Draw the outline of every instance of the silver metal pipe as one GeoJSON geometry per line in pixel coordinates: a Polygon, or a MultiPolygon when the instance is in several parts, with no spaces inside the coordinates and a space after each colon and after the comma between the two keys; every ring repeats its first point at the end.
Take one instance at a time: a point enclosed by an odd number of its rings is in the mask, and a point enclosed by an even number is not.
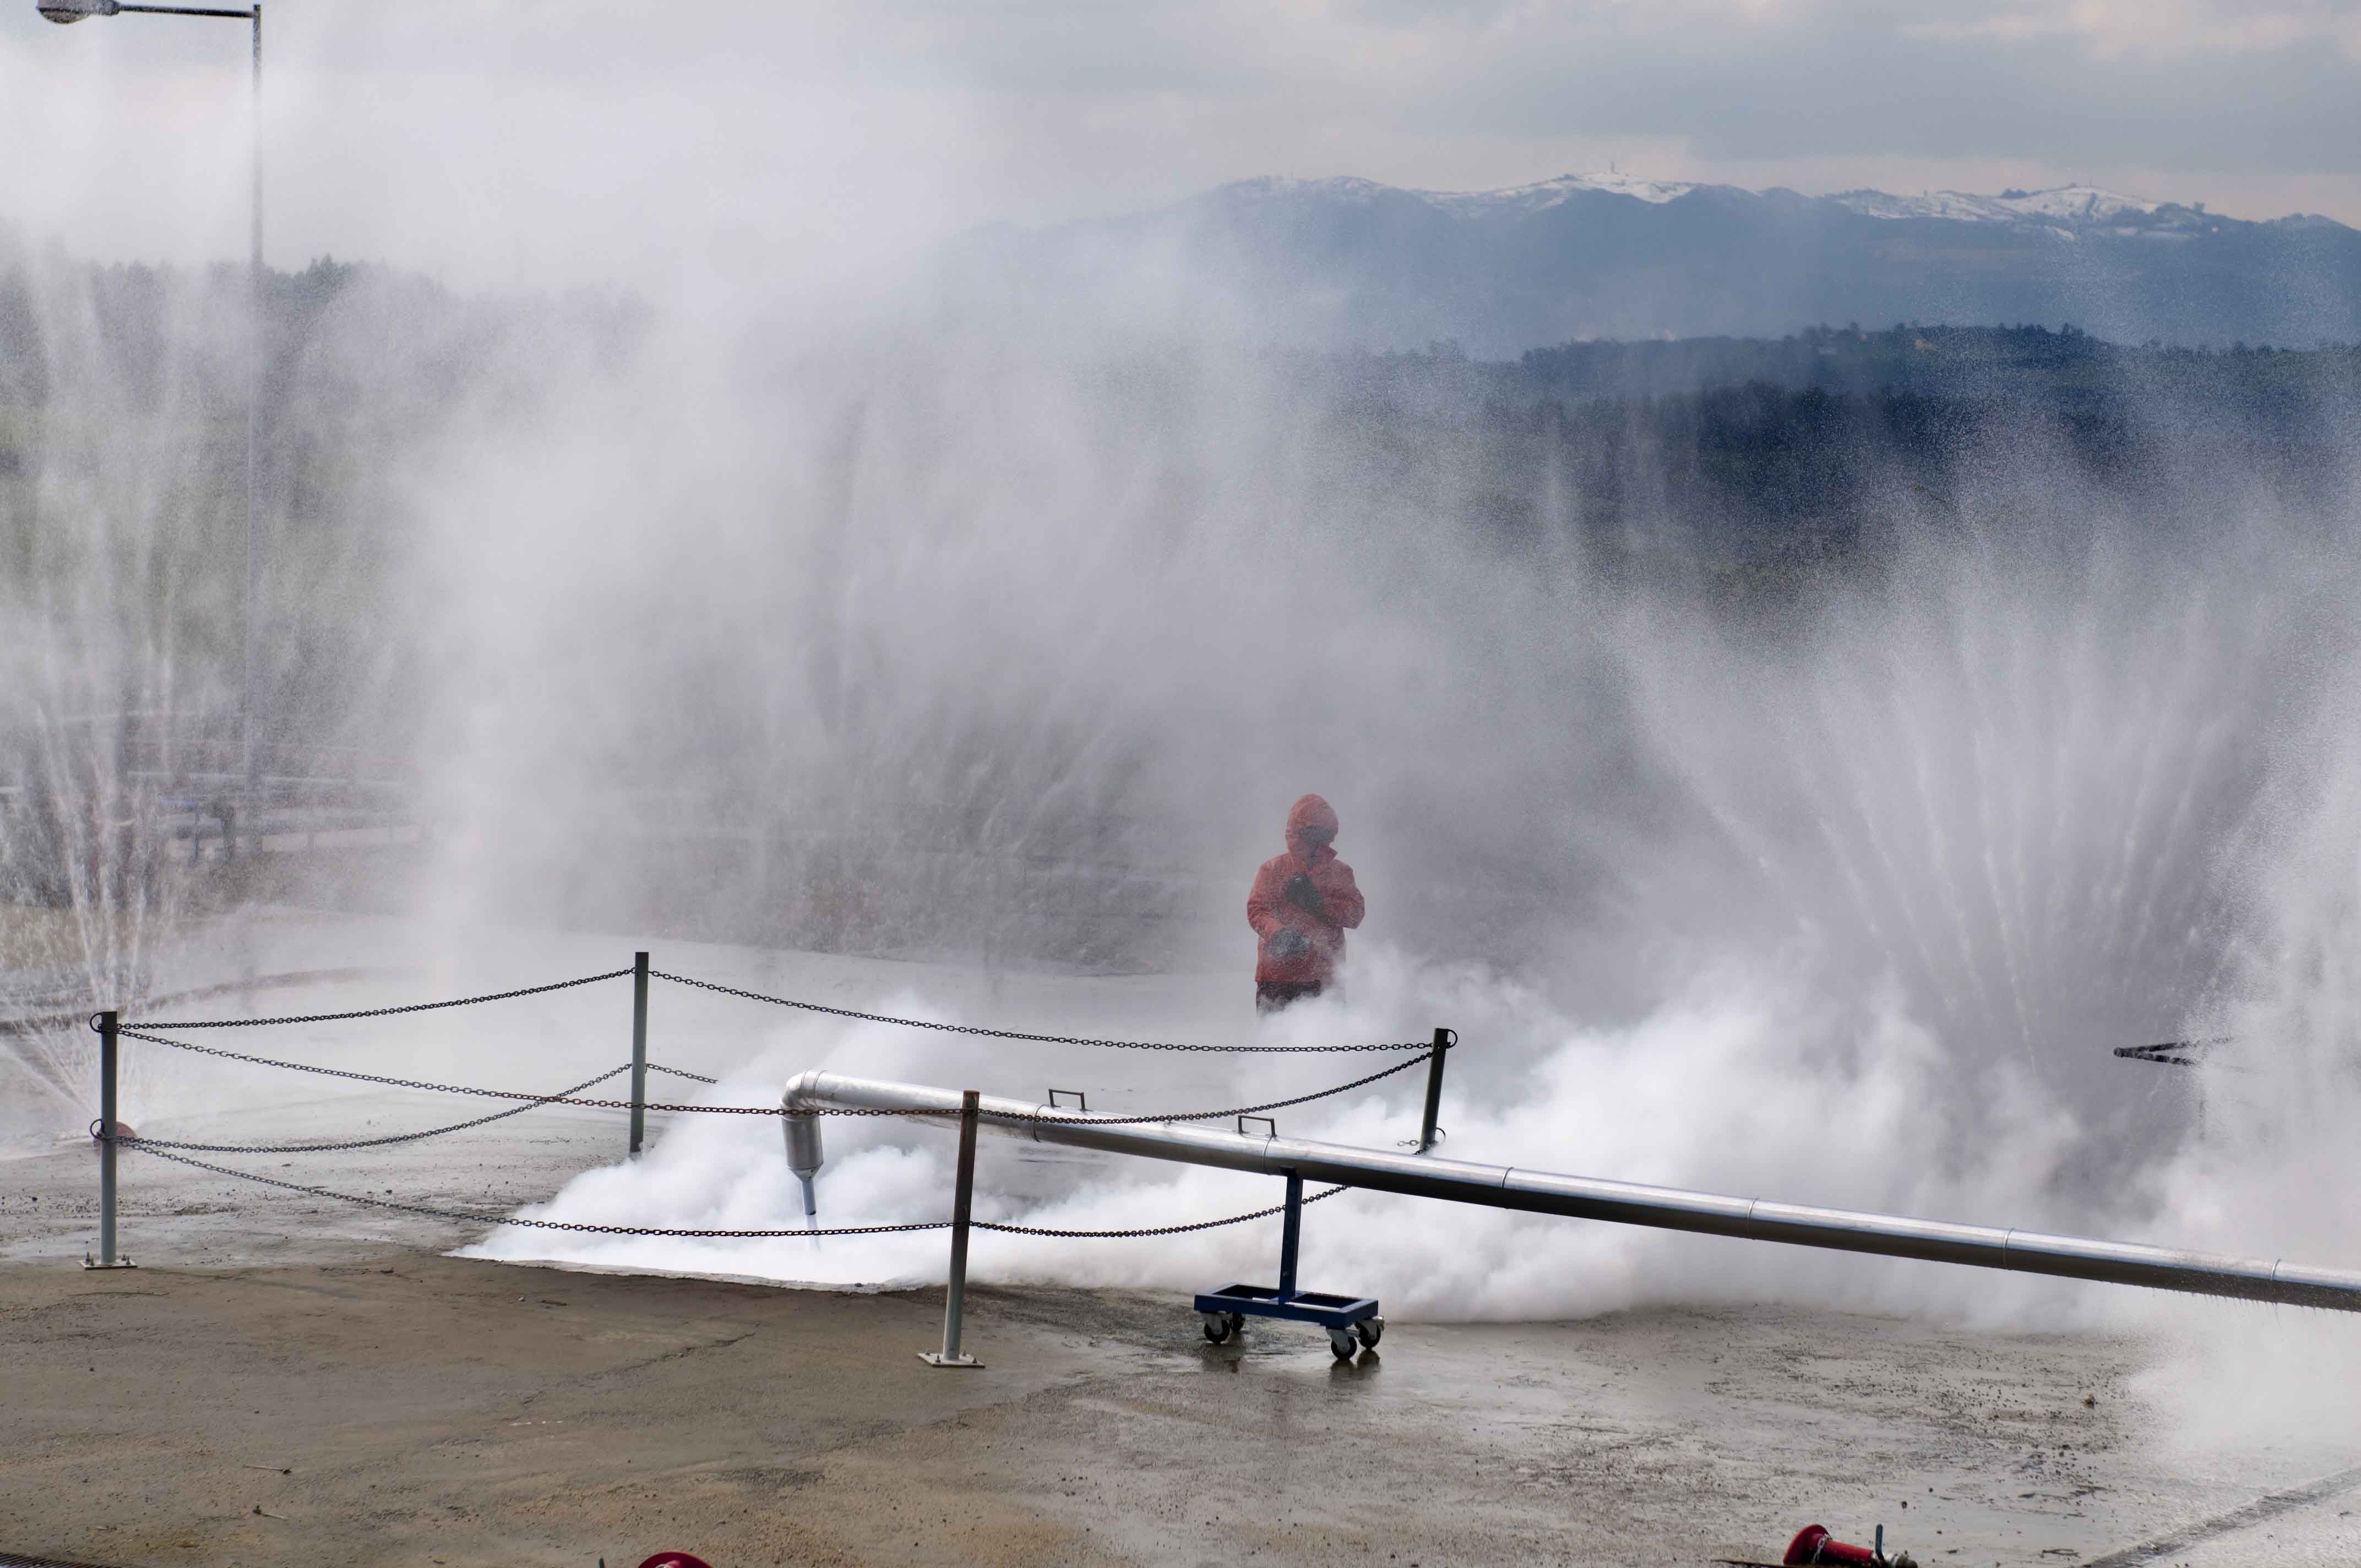
{"type": "MultiPolygon", "coordinates": [[[[1040,1142],[1267,1174],[1298,1173],[1307,1180],[1535,1212],[2293,1305],[2361,1312],[2361,1272],[2007,1229],[1800,1205],[1306,1141],[1245,1135],[1187,1124],[1113,1124],[1111,1118],[1063,1111],[1044,1121],[1049,1108],[987,1095],[978,1104],[980,1124],[1040,1142]]],[[[902,1110],[919,1119],[955,1125],[961,1111],[961,1091],[815,1071],[799,1075],[785,1087],[786,1106],[902,1110]]],[[[805,1157],[817,1164],[817,1139],[805,1157]]]]}

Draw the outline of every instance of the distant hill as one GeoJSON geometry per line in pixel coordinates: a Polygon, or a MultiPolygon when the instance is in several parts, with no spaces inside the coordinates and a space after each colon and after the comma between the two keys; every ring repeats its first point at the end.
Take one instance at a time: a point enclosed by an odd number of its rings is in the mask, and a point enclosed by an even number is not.
{"type": "Polygon", "coordinates": [[[1930,527],[2026,526],[2042,518],[2079,529],[2101,508],[2144,518],[2143,527],[2212,529],[2267,498],[2282,515],[2341,518],[2361,477],[2361,345],[2303,351],[2240,346],[2216,351],[2114,345],[2074,328],[1907,326],[1878,330],[1817,327],[1781,337],[1570,343],[1490,361],[1451,349],[1274,355],[1295,370],[1299,400],[1365,442],[1363,462],[1387,476],[1449,476],[1426,504],[1491,547],[1547,555],[1576,541],[1599,571],[1685,575],[1703,566],[1728,588],[1784,588],[1840,562],[1872,563],[1930,527]]]}
{"type": "MultiPolygon", "coordinates": [[[[1675,395],[1752,383],[1860,395],[1899,393],[2071,408],[2137,401],[2155,418],[2180,406],[2254,411],[2293,404],[2349,409],[2361,406],[2361,345],[2292,350],[2239,343],[2220,350],[2111,344],[2069,323],[2055,330],[2031,324],[1991,326],[1894,325],[1880,329],[1814,327],[1775,340],[1727,337],[1640,341],[1588,340],[1527,350],[1516,363],[1478,366],[1486,394],[1525,400],[1675,395]]],[[[1450,355],[1430,351],[1389,356],[1421,368],[1446,369],[1450,355]]]]}
{"type": "Polygon", "coordinates": [[[2300,346],[2361,340],[2361,231],[2317,215],[2249,222],[2081,186],[1986,196],[1948,192],[1912,197],[1863,190],[1823,197],[1609,175],[1572,175],[1510,190],[1468,193],[1405,191],[1358,179],[1243,181],[1154,212],[1031,231],[1003,227],[971,236],[956,251],[952,273],[961,296],[1049,314],[1083,308],[1142,321],[1223,319],[1244,334],[1325,347],[1408,348],[1446,339],[1488,357],[1576,339],[1717,335],[1781,336],[1815,323],[2071,323],[2105,340],[2227,347],[2236,342],[2300,346]]]}

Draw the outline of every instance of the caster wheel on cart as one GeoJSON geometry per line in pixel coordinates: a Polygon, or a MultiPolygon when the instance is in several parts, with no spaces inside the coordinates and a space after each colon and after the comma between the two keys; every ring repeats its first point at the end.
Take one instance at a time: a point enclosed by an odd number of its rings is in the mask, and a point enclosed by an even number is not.
{"type": "Polygon", "coordinates": [[[1243,1313],[1233,1312],[1227,1315],[1229,1337],[1242,1339],[1246,1319],[1243,1313]]]}
{"type": "Polygon", "coordinates": [[[1381,1339],[1386,1321],[1381,1317],[1374,1317],[1361,1321],[1354,1326],[1361,1345],[1375,1350],[1381,1339]]]}
{"type": "Polygon", "coordinates": [[[1360,1347],[1355,1334],[1350,1329],[1331,1329],[1329,1332],[1333,1354],[1338,1362],[1350,1361],[1360,1347]]]}
{"type": "Polygon", "coordinates": [[[1218,1345],[1227,1342],[1235,1331],[1227,1314],[1207,1313],[1202,1315],[1202,1332],[1207,1342],[1218,1345]]]}

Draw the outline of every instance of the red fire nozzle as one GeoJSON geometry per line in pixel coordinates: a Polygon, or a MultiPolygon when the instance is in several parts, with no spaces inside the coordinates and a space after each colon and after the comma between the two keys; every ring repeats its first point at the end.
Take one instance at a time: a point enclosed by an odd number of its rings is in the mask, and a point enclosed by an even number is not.
{"type": "Polygon", "coordinates": [[[1789,1565],[1843,1565],[1847,1568],[1917,1568],[1907,1553],[1898,1553],[1889,1559],[1883,1552],[1883,1530],[1881,1526],[1877,1547],[1866,1547],[1835,1540],[1822,1525],[1811,1524],[1800,1530],[1791,1542],[1782,1562],[1789,1565]]]}

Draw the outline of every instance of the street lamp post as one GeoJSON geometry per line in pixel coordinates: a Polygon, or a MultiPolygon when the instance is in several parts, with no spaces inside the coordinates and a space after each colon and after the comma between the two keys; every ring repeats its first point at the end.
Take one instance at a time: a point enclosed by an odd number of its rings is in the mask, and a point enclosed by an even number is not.
{"type": "MultiPolygon", "coordinates": [[[[134,4],[115,0],[36,0],[39,13],[52,23],[70,24],[95,16],[144,14],[240,19],[251,22],[253,123],[250,254],[247,325],[247,535],[242,694],[240,709],[246,830],[252,844],[260,793],[260,754],[257,739],[256,687],[261,557],[258,488],[258,423],[263,223],[261,139],[262,5],[259,0],[244,9],[134,4]]],[[[230,852],[236,854],[236,830],[233,826],[226,840],[230,852]]]]}

